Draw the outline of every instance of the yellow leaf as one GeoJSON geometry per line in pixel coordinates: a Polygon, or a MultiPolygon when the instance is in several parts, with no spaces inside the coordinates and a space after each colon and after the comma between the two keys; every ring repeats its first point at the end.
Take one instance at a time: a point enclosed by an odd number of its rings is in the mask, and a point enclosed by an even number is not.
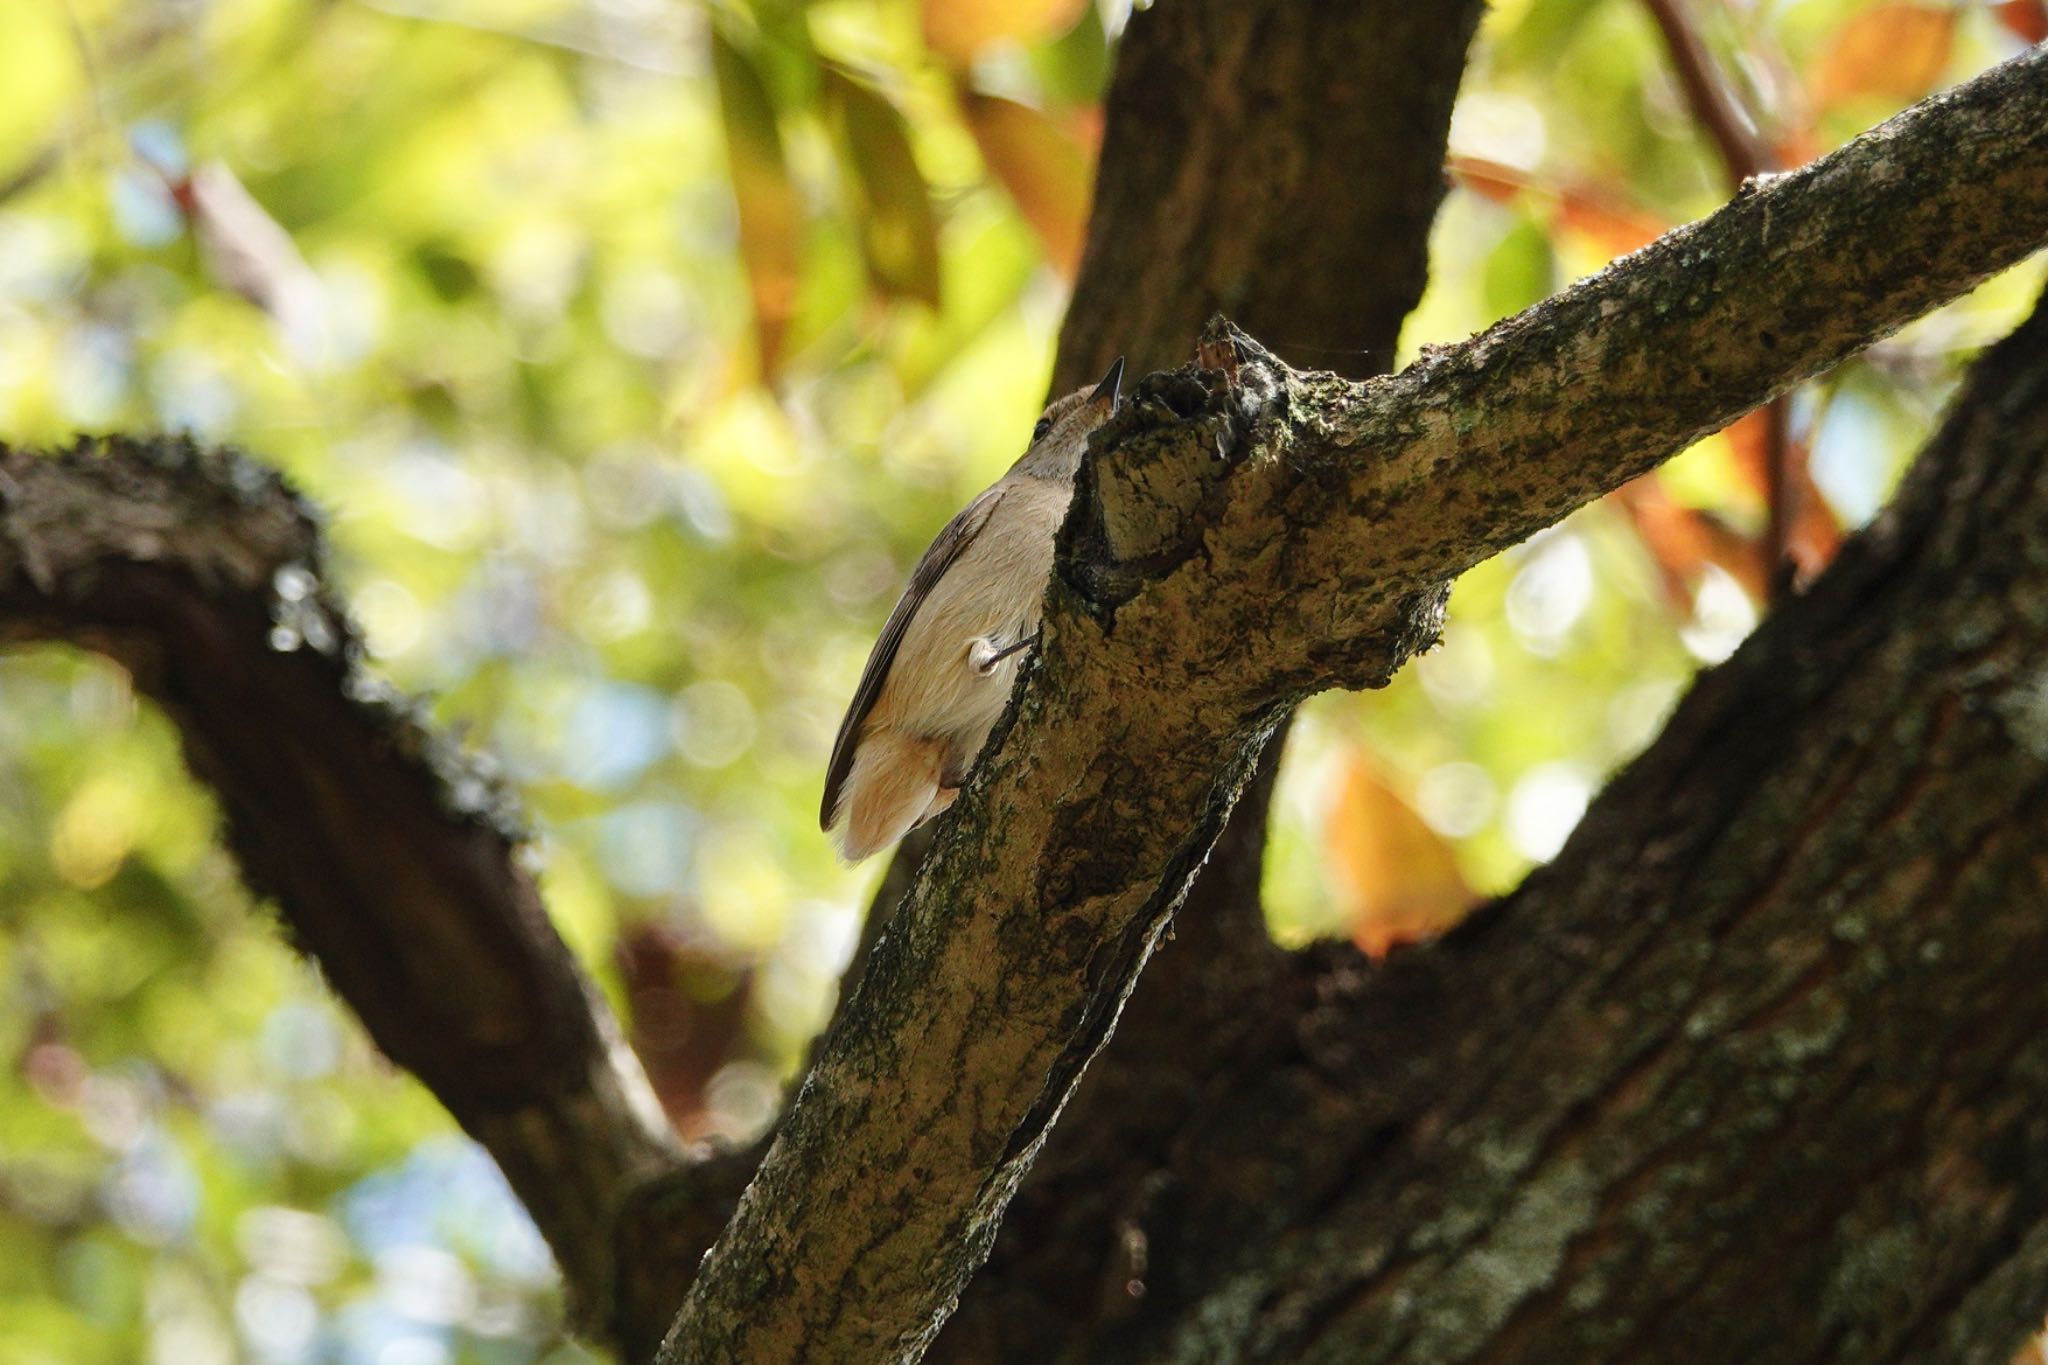
{"type": "Polygon", "coordinates": [[[936,55],[958,69],[970,65],[986,46],[1005,41],[1026,45],[1065,31],[1084,13],[1089,0],[922,0],[923,29],[927,45],[936,55]]]}
{"type": "Polygon", "coordinates": [[[85,890],[97,889],[111,879],[136,845],[144,815],[143,800],[130,785],[108,776],[99,776],[83,784],[69,800],[56,821],[50,840],[51,865],[65,882],[85,890]]]}
{"type": "Polygon", "coordinates": [[[1049,262],[1069,280],[1076,274],[1084,242],[1092,192],[1094,148],[1074,131],[1035,109],[1009,100],[970,92],[961,96],[962,113],[992,174],[1002,183],[1044,246],[1049,262]]]}
{"type": "Polygon", "coordinates": [[[1336,793],[1324,816],[1323,838],[1326,872],[1330,886],[1349,916],[1355,943],[1372,958],[1381,960],[1394,946],[1433,938],[1459,921],[1478,899],[1460,873],[1448,844],[1381,780],[1364,749],[1354,746],[1343,755],[1336,793]]]}
{"type": "Polygon", "coordinates": [[[1831,109],[1848,100],[1865,97],[1904,101],[1916,100],[1931,91],[1945,69],[1950,56],[1958,10],[1953,6],[1900,2],[1878,4],[1851,17],[1840,27],[1821,59],[1814,83],[1817,103],[1831,109]]]}
{"type": "Polygon", "coordinates": [[[728,147],[729,172],[737,208],[740,250],[754,312],[762,372],[770,376],[776,371],[787,325],[795,309],[802,225],[800,200],[787,168],[775,112],[765,84],[744,53],[715,30],[710,48],[728,147]]]}

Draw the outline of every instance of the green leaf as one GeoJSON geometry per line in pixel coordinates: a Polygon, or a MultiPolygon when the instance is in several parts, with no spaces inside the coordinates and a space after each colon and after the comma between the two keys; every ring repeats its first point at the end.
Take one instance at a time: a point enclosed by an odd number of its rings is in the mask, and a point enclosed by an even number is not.
{"type": "Polygon", "coordinates": [[[1487,257],[1483,270],[1483,296],[1486,308],[1494,317],[1504,317],[1520,311],[1547,297],[1555,287],[1555,264],[1548,237],[1542,226],[1523,216],[1501,239],[1487,257]]]}
{"type": "Polygon", "coordinates": [[[939,304],[938,227],[929,189],[912,152],[907,125],[895,106],[879,93],[827,67],[821,90],[833,114],[853,177],[856,201],[849,207],[858,224],[872,286],[885,298],[912,297],[936,308],[939,304]]]}
{"type": "Polygon", "coordinates": [[[723,34],[714,30],[711,43],[712,61],[727,144],[729,173],[738,216],[739,244],[755,318],[762,373],[771,375],[777,370],[784,335],[795,306],[799,274],[802,217],[800,200],[788,171],[775,110],[765,83],[747,56],[723,34]]]}

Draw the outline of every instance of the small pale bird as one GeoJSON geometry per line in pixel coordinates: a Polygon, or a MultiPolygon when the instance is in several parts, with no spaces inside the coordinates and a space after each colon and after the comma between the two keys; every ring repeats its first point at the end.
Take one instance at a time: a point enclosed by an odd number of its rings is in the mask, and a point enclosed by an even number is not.
{"type": "Polygon", "coordinates": [[[1036,642],[1058,527],[1065,515],[1088,436],[1115,411],[1124,363],[1120,357],[1097,386],[1065,395],[1049,405],[1033,430],[1030,446],[1009,471],[948,523],[920,560],[871,652],[832,749],[820,813],[821,828],[835,835],[842,856],[852,863],[870,856],[952,804],[1010,696],[1022,652],[1036,642]]]}

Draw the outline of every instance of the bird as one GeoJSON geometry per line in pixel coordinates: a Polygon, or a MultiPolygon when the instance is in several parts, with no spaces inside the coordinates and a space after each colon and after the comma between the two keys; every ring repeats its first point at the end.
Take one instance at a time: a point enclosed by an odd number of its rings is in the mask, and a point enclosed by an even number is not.
{"type": "Polygon", "coordinates": [[[869,857],[951,806],[1010,696],[1024,652],[1036,643],[1058,527],[1065,516],[1088,437],[1117,410],[1125,361],[1119,356],[1098,385],[1077,389],[1051,402],[1035,425],[1028,447],[1008,472],[949,521],[920,559],[870,653],[830,753],[819,823],[850,864],[869,857]]]}

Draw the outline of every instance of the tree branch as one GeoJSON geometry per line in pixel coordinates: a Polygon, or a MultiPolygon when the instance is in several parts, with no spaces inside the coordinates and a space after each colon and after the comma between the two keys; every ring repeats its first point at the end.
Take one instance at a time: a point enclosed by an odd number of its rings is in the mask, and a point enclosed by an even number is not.
{"type": "Polygon", "coordinates": [[[1468,343],[1440,350],[1391,380],[1359,387],[1307,376],[1290,393],[1299,443],[1290,462],[1262,461],[1221,516],[1207,548],[1219,562],[1256,556],[1280,514],[1302,527],[1288,542],[1289,569],[1309,588],[1274,601],[1273,638],[1299,641],[1298,686],[1345,680],[1315,657],[1341,643],[1343,622],[1400,592],[1470,568],[1793,384],[1826,368],[2032,252],[2048,237],[2048,53],[2037,49],[1909,110],[1806,169],[1760,183],[1709,218],[1682,228],[1468,343]],[[1288,510],[1305,502],[1316,511],[1309,522],[1288,510]]]}
{"type": "Polygon", "coordinates": [[[985,1252],[1004,1207],[1228,813],[1258,742],[1289,703],[1317,687],[1375,685],[1434,633],[1448,579],[2024,255],[2048,237],[2048,53],[2034,52],[1910,111],[1804,171],[1762,187],[1514,320],[1382,382],[1296,375],[1241,340],[1238,382],[1227,393],[1188,374],[1152,378],[1095,443],[1064,530],[1038,665],[938,839],[928,865],[679,1314],[663,1354],[668,1360],[914,1359],[985,1252]]]}
{"type": "Polygon", "coordinates": [[[553,930],[517,854],[511,805],[490,776],[431,735],[407,703],[360,671],[357,642],[324,581],[324,548],[313,516],[273,473],[243,459],[168,438],[85,443],[53,457],[0,447],[0,645],[46,640],[77,644],[116,658],[179,725],[190,765],[220,796],[230,844],[252,884],[274,898],[287,928],[394,1061],[415,1073],[498,1162],[555,1253],[581,1321],[604,1323],[612,1307],[612,1211],[626,1188],[678,1158],[664,1118],[614,1023],[553,930]]]}

